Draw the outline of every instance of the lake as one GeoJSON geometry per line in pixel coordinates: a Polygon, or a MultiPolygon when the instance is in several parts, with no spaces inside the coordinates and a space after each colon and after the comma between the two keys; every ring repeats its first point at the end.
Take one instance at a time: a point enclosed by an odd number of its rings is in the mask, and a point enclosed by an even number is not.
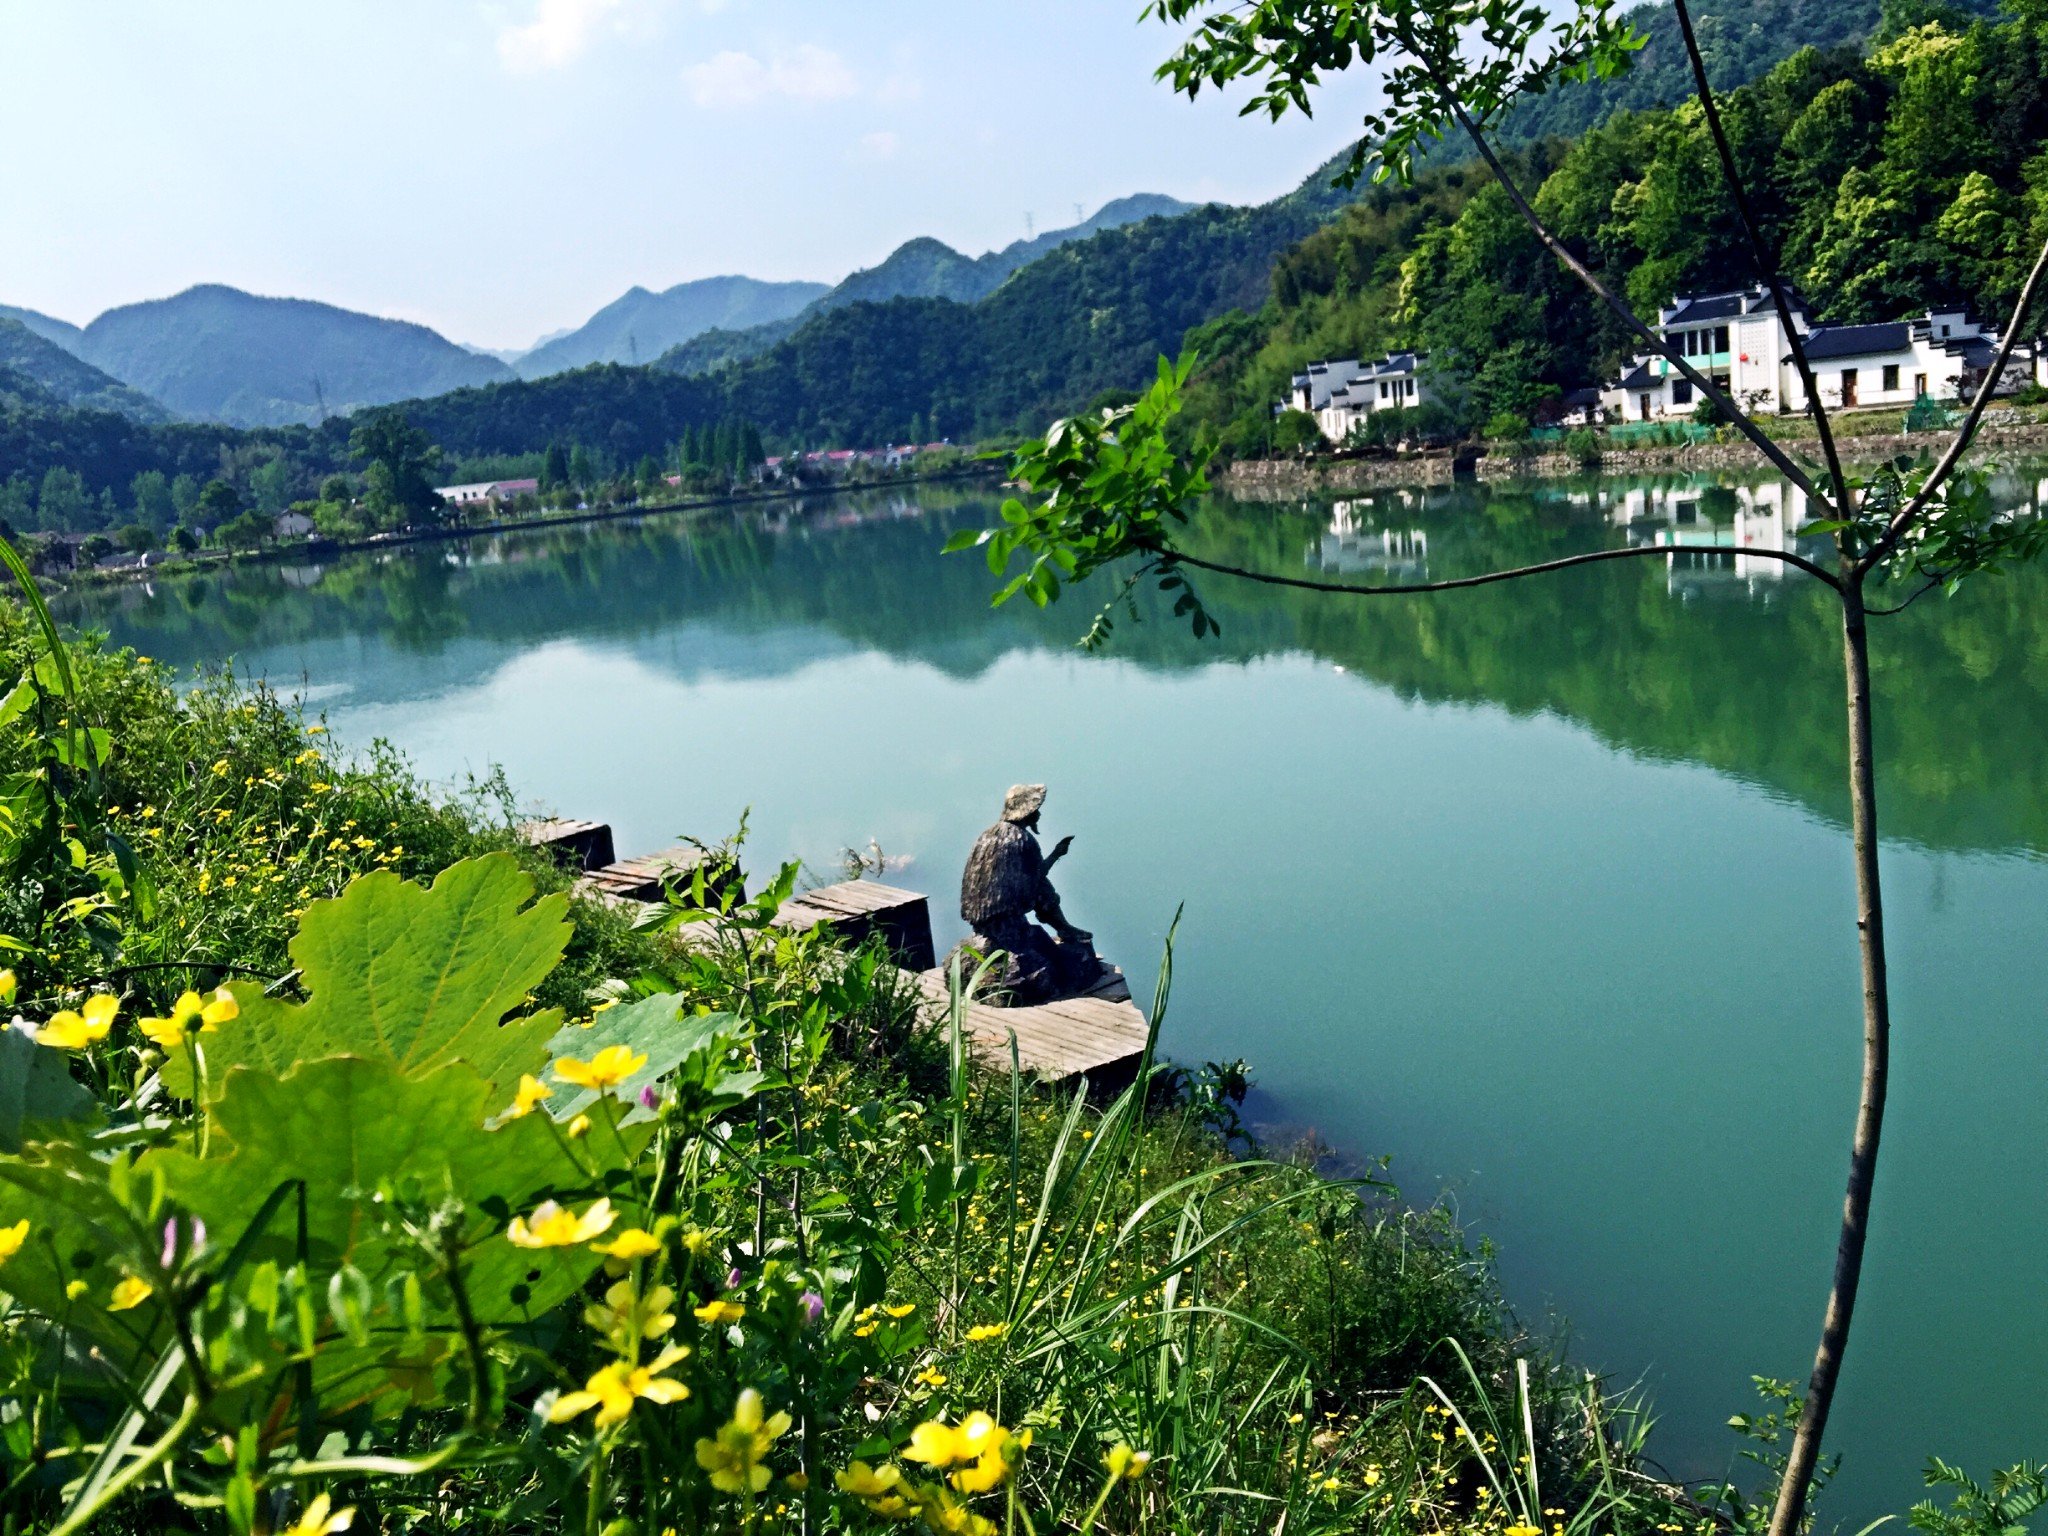
{"type": "MultiPolygon", "coordinates": [[[[1753,1409],[1752,1374],[1805,1380],[1830,1272],[1857,1087],[1860,1033],[1837,631],[1820,593],[1744,548],[1786,544],[1796,513],[1769,482],[1602,480],[1205,508],[1192,537],[1199,552],[1281,572],[1434,579],[1629,541],[1716,541],[1728,554],[1618,562],[1479,592],[1367,601],[1208,581],[1222,638],[1199,642],[1152,610],[1093,658],[1073,649],[1101,593],[992,613],[980,562],[936,553],[948,530],[993,519],[989,495],[946,487],[835,498],[696,521],[660,517],[164,581],[70,600],[64,612],[169,665],[219,664],[302,695],[345,743],[390,737],[438,782],[502,766],[531,808],[611,821],[623,855],[749,825],[754,865],[800,855],[823,880],[870,839],[903,865],[887,878],[928,892],[948,945],[960,862],[1013,780],[1047,781],[1046,832],[1077,834],[1060,878],[1068,912],[1148,991],[1167,924],[1184,903],[1165,1050],[1185,1061],[1248,1059],[1274,1136],[1313,1135],[1358,1159],[1384,1154],[1411,1199],[1442,1197],[1493,1243],[1512,1305],[1618,1386],[1639,1380],[1661,1415],[1652,1446],[1673,1474],[1713,1478],[1731,1469],[1730,1414],[1753,1409]]],[[[1863,1295],[1831,1440],[1846,1462],[1823,1519],[1850,1527],[1911,1502],[1930,1453],[1977,1469],[2048,1454],[2048,1104],[2041,1087],[2048,958],[2048,575],[2024,572],[1876,625],[1878,739],[1896,1018],[1892,1103],[1863,1295]]],[[[2032,478],[2003,493],[2038,506],[2032,478]]]]}

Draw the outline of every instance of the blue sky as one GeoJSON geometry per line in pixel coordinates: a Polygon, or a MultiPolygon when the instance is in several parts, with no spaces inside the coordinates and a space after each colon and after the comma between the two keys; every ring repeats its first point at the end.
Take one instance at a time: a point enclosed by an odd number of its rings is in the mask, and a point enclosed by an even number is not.
{"type": "Polygon", "coordinates": [[[418,320],[464,342],[513,347],[579,322],[635,282],[653,288],[722,272],[831,281],[923,233],[974,253],[1023,236],[1028,212],[1041,232],[1126,192],[1159,191],[1192,200],[1258,201],[1287,189],[1352,136],[1368,90],[1361,80],[1328,91],[1316,120],[1273,126],[1209,95],[1193,105],[1150,79],[1174,38],[1159,24],[1136,25],[1137,0],[301,0],[0,0],[0,142],[8,147],[0,220],[0,298],[82,323],[106,308],[211,280],[418,320]]]}

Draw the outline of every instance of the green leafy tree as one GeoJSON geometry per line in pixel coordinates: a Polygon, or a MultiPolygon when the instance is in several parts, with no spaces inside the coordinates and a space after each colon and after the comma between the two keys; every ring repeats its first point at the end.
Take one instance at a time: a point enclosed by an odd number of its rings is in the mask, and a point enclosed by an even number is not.
{"type": "Polygon", "coordinates": [[[392,527],[414,522],[429,522],[439,514],[440,500],[433,487],[431,475],[440,465],[440,451],[426,432],[412,425],[403,413],[391,407],[367,412],[349,434],[350,456],[365,464],[366,501],[370,517],[377,526],[392,527]]]}
{"type": "Polygon", "coordinates": [[[243,509],[242,499],[234,487],[224,480],[215,479],[208,482],[196,498],[192,509],[195,520],[202,527],[216,529],[240,515],[243,509]]]}
{"type": "Polygon", "coordinates": [[[177,510],[171,494],[169,481],[161,470],[149,470],[136,475],[131,485],[131,498],[136,520],[160,532],[168,529],[176,518],[177,510]]]}
{"type": "Polygon", "coordinates": [[[113,535],[115,543],[126,552],[140,554],[157,548],[159,541],[157,531],[147,524],[138,522],[119,528],[113,535]]]}
{"type": "Polygon", "coordinates": [[[43,528],[52,531],[85,531],[90,507],[83,480],[74,469],[53,468],[44,475],[38,495],[38,517],[43,528]]]}
{"type": "Polygon", "coordinates": [[[1325,436],[1315,417],[1308,412],[1290,409],[1280,412],[1272,426],[1272,446],[1275,453],[1283,455],[1294,455],[1308,453],[1328,446],[1325,436]]]}

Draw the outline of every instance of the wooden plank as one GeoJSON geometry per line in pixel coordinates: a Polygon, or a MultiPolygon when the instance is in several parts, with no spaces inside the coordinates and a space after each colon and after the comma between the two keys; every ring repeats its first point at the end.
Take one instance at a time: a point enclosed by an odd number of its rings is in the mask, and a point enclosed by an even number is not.
{"type": "Polygon", "coordinates": [[[627,901],[657,902],[663,898],[666,879],[671,876],[684,880],[710,856],[703,850],[692,845],[680,845],[640,858],[613,862],[589,871],[578,885],[601,897],[627,901]]]}
{"type": "MultiPolygon", "coordinates": [[[[1018,1062],[1024,1071],[1056,1081],[1084,1076],[1106,1085],[1129,1080],[1144,1049],[1150,1031],[1142,1012],[1129,1002],[1091,996],[1026,1007],[1004,1008],[970,1002],[963,1021],[971,1052],[984,1066],[1000,1071],[1010,1066],[1010,1035],[1016,1036],[1018,1062]]],[[[917,979],[927,1001],[928,1015],[936,1022],[945,1020],[950,1003],[948,983],[943,970],[923,972],[917,979]]]]}
{"type": "Polygon", "coordinates": [[[518,835],[531,846],[547,848],[569,866],[587,872],[611,864],[615,858],[612,830],[608,824],[583,820],[551,818],[521,823],[517,829],[518,835]]]}
{"type": "Polygon", "coordinates": [[[922,972],[936,964],[928,905],[925,896],[866,881],[852,881],[799,893],[783,906],[777,921],[799,930],[827,922],[849,944],[858,944],[879,933],[896,962],[909,971],[922,972]]]}

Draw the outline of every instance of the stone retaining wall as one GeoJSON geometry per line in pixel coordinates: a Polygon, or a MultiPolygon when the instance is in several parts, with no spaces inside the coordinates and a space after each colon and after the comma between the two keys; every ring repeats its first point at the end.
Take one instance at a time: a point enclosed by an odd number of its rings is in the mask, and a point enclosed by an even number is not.
{"type": "MultiPolygon", "coordinates": [[[[1390,486],[1450,484],[1455,474],[1450,454],[1426,454],[1408,458],[1253,460],[1227,464],[1217,477],[1221,488],[1242,499],[1259,499],[1390,486]]],[[[1761,452],[1745,439],[1728,442],[1616,449],[1602,454],[1595,465],[1563,453],[1518,453],[1496,451],[1479,456],[1471,469],[1480,481],[1579,476],[1594,472],[1635,473],[1660,471],[1749,470],[1769,468],[1761,452]]],[[[1872,465],[1901,454],[1916,456],[1938,450],[1948,440],[1944,434],[1924,433],[1850,437],[1839,440],[1847,462],[1872,465]]],[[[2048,422],[1983,427],[1972,454],[2048,447],[2048,422]]],[[[1797,460],[1819,464],[1818,443],[1806,440],[1785,444],[1797,460]]]]}

